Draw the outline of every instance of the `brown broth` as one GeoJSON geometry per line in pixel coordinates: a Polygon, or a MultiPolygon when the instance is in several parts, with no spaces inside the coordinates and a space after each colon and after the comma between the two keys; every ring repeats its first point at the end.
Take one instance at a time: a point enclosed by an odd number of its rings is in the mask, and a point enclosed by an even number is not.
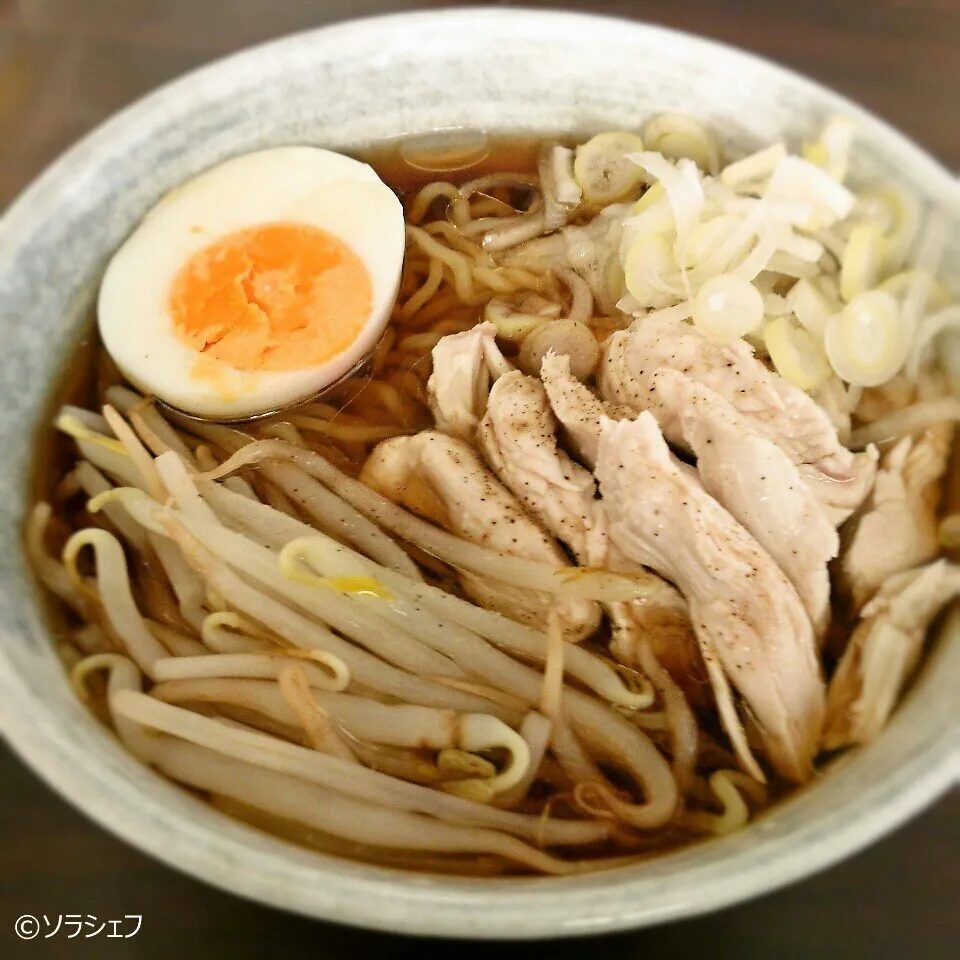
{"type": "Polygon", "coordinates": [[[68,359],[56,380],[40,420],[33,446],[35,451],[29,487],[33,502],[52,499],[57,485],[76,457],[71,439],[53,427],[52,423],[60,407],[66,404],[95,408],[97,403],[97,369],[100,344],[92,314],[83,324],[75,346],[68,354],[68,359]]]}
{"type": "Polygon", "coordinates": [[[408,137],[352,152],[355,158],[371,165],[382,179],[399,194],[402,198],[417,191],[427,184],[440,180],[448,181],[458,185],[478,177],[493,173],[531,173],[536,171],[538,150],[543,142],[543,136],[528,135],[507,137],[492,135],[486,137],[488,149],[486,155],[467,166],[435,170],[426,170],[410,164],[404,157],[404,145],[410,142],[408,137]]]}

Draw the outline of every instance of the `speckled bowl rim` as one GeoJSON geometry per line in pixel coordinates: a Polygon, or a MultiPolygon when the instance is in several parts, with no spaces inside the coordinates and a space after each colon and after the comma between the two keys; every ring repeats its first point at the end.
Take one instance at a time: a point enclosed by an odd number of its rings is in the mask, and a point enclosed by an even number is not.
{"type": "MultiPolygon", "coordinates": [[[[172,867],[238,895],[317,918],[370,928],[428,935],[488,938],[528,938],[610,932],[708,912],[776,889],[838,861],[874,841],[928,805],[958,779],[956,715],[947,697],[920,742],[907,732],[907,716],[920,708],[910,697],[878,742],[869,748],[871,761],[888,770],[886,778],[859,789],[856,774],[863,764],[840,764],[831,776],[832,791],[841,801],[830,810],[817,810],[817,789],[802,790],[788,804],[801,825],[783,831],[776,816],[766,817],[738,835],[683,850],[643,864],[573,879],[469,880],[417,876],[308,852],[223,819],[198,802],[184,814],[181,793],[157,777],[156,789],[139,793],[144,809],[134,809],[124,785],[122,758],[115,769],[99,770],[68,756],[58,735],[58,718],[47,715],[0,645],[0,718],[3,732],[13,748],[47,783],[101,826],[172,867]],[[163,804],[175,796],[181,797],[171,815],[163,804]],[[808,805],[815,809],[807,821],[802,819],[808,805]]],[[[607,28],[690,46],[709,56],[737,57],[744,68],[794,86],[830,110],[851,116],[921,167],[938,193],[960,199],[960,191],[950,173],[897,131],[849,101],[797,74],[731,47],[668,29],[592,15],[516,9],[475,8],[398,14],[333,25],[264,44],[189,73],[121,111],[62,155],[19,197],[0,221],[0,257],[11,254],[35,213],[56,205],[58,193],[122,131],[129,131],[156,109],[187,100],[196,87],[230,83],[264,55],[278,55],[315,42],[333,44],[340,37],[379,33],[445,18],[468,30],[495,20],[510,22],[517,30],[545,28],[596,34],[607,28]]],[[[952,640],[939,644],[923,670],[960,675],[960,616],[954,616],[946,629],[952,640]]]]}

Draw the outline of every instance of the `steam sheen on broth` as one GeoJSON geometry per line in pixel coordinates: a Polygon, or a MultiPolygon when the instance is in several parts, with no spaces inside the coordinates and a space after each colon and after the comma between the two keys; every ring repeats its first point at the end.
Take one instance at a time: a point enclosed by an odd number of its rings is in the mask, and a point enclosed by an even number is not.
{"type": "Polygon", "coordinates": [[[635,132],[556,140],[467,136],[461,144],[421,142],[381,145],[360,156],[403,201],[406,248],[394,311],[365,367],[300,406],[244,426],[194,420],[131,389],[94,336],[79,349],[56,405],[56,432],[39,440],[36,497],[25,538],[38,577],[55,600],[58,646],[78,693],[136,756],[233,817],[324,852],[408,869],[482,875],[576,872],[615,865],[742,828],[839,750],[870,741],[884,725],[919,659],[929,624],[960,588],[960,574],[942,555],[957,524],[940,506],[958,411],[951,362],[958,307],[936,277],[942,242],[913,199],[890,186],[844,187],[852,133],[838,120],[799,157],[776,145],[730,165],[696,120],[668,113],[635,132]]]}

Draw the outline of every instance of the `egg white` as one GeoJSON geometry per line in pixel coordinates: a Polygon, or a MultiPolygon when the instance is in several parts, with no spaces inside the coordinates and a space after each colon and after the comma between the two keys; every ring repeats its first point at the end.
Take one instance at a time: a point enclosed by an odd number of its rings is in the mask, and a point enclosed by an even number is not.
{"type": "Polygon", "coordinates": [[[99,327],[102,342],[122,372],[136,387],[187,413],[213,419],[232,420],[270,412],[308,397],[352,370],[373,348],[388,321],[398,288],[404,248],[404,218],[400,201],[369,166],[342,155],[311,147],[284,147],[248,154],[225,162],[168,194],[154,207],[111,260],[101,286],[98,304],[99,327]],[[221,238],[250,227],[275,222],[299,223],[323,229],[346,243],[364,263],[371,281],[372,305],[368,319],[355,341],[325,363],[294,371],[241,371],[219,362],[212,377],[205,359],[176,336],[169,308],[170,291],[177,274],[193,255],[221,238]],[[199,361],[205,365],[203,374],[194,373],[199,361]]]}

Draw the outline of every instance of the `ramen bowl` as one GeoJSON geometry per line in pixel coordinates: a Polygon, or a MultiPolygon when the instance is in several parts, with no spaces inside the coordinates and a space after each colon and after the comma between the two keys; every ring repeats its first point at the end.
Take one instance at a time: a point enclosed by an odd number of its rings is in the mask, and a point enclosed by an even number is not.
{"type": "MultiPolygon", "coordinates": [[[[605,128],[635,128],[652,113],[677,109],[703,118],[730,151],[739,152],[781,138],[809,138],[831,114],[852,117],[859,128],[854,177],[899,179],[942,209],[960,208],[960,188],[952,176],[909,140],[850,102],[777,66],[721,45],[659,28],[597,17],[500,9],[409,14],[349,23],[295,36],[226,59],[167,86],[114,117],[59,159],[16,201],[0,223],[0,325],[6,345],[0,383],[0,534],[0,720],[9,743],[48,784],[104,828],[169,865],[238,895],[310,916],[371,928],[439,936],[528,938],[587,934],[641,926],[709,911],[765,893],[817,871],[867,845],[928,805],[955,780],[957,769],[956,689],[960,680],[960,618],[948,617],[909,693],[882,735],[871,746],[848,754],[741,832],[642,862],[571,879],[443,879],[358,863],[302,849],[231,820],[153,773],[124,751],[78,700],[58,659],[43,603],[28,573],[21,537],[36,449],[51,392],[85,324],[106,259],[160,195],[212,164],[242,152],[274,145],[309,143],[348,150],[420,133],[464,127],[499,133],[590,132],[605,128]]],[[[947,279],[957,284],[960,253],[955,245],[947,255],[947,279]]]]}

